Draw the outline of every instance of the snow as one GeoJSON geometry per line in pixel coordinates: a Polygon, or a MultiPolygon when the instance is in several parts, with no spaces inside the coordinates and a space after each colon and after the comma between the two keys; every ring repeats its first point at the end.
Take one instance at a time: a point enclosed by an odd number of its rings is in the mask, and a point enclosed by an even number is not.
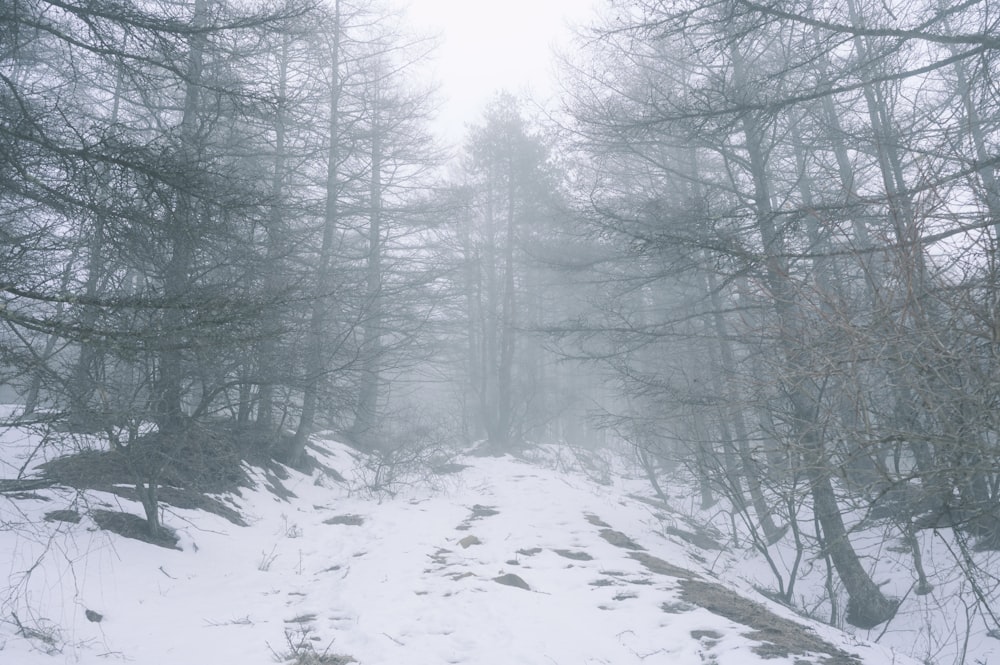
{"type": "MultiPolygon", "coordinates": [[[[859,641],[873,641],[930,665],[1000,664],[1000,641],[975,608],[976,598],[967,575],[962,572],[961,554],[950,529],[921,530],[916,533],[927,577],[934,589],[927,595],[916,595],[917,578],[910,550],[898,530],[890,525],[851,531],[851,540],[862,561],[886,596],[904,600],[891,622],[866,630],[853,627],[843,622],[844,607],[841,599],[839,628],[859,641]]],[[[826,571],[822,558],[813,554],[819,547],[813,542],[803,558],[796,581],[796,606],[809,609],[814,617],[826,621],[830,615],[829,596],[824,587],[826,571]]],[[[777,588],[774,575],[763,559],[748,547],[742,551],[730,552],[720,556],[713,567],[715,573],[747,588],[777,588]]],[[[982,551],[972,553],[981,589],[989,597],[993,608],[998,606],[1000,581],[995,574],[1000,568],[1000,552],[982,551]]],[[[768,549],[786,582],[795,557],[794,543],[788,536],[768,549]]],[[[732,528],[724,512],[709,513],[691,507],[690,514],[727,532],[732,528]]],[[[808,525],[813,519],[807,504],[799,507],[799,525],[808,525]]],[[[845,513],[849,528],[860,522],[863,511],[845,513]]],[[[741,528],[741,537],[746,543],[747,535],[741,528]]],[[[843,591],[839,581],[835,581],[838,590],[843,591]]]]}
{"type": "MultiPolygon", "coordinates": [[[[680,579],[652,572],[621,547],[602,537],[598,519],[666,562],[750,596],[780,616],[799,621],[865,663],[908,663],[902,655],[798,616],[753,592],[749,581],[758,571],[737,553],[705,552],[663,533],[663,512],[628,495],[643,486],[631,480],[597,482],[581,472],[555,469],[574,463],[555,447],[534,460],[468,457],[457,460],[468,467],[428,484],[401,484],[396,495],[366,491],[364,460],[348,447],[324,440],[313,454],[348,480],[340,483],[320,470],[308,475],[290,471],[284,484],[296,497],[285,501],[268,490],[259,471],[257,488],[231,497],[249,526],[241,527],[213,514],[165,507],[164,522],[178,532],[181,550],[166,549],[99,530],[85,515],[79,524],[45,521],[44,514],[55,509],[98,507],[143,514],[140,505],[108,493],[50,489],[37,494],[47,500],[0,498],[0,562],[6,562],[9,586],[0,592],[0,662],[21,665],[125,661],[153,665],[237,663],[248,665],[282,662],[294,650],[346,655],[365,665],[439,665],[443,663],[553,665],[660,663],[737,665],[765,661],[778,665],[795,663],[802,655],[766,659],[755,652],[749,629],[681,599],[680,579]],[[531,590],[499,584],[496,577],[517,574],[531,590]],[[362,518],[361,525],[327,522],[346,515],[362,518]],[[102,614],[100,623],[87,620],[86,610],[102,614]]],[[[4,454],[38,445],[34,434],[22,432],[4,438],[4,454]]]]}

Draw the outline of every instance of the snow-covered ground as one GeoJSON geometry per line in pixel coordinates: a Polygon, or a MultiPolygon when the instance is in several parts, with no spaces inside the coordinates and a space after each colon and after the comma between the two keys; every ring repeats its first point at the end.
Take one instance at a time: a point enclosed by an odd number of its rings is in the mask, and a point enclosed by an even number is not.
{"type": "MultiPolygon", "coordinates": [[[[256,488],[228,498],[249,525],[240,527],[215,514],[165,507],[164,522],[180,535],[180,550],[166,549],[99,530],[84,513],[95,506],[142,515],[141,506],[111,493],[45,489],[28,498],[0,497],[0,565],[6,565],[7,585],[0,592],[0,663],[19,665],[109,662],[254,665],[288,661],[297,653],[301,663],[346,662],[347,656],[365,665],[516,664],[560,665],[658,663],[739,665],[745,663],[909,663],[902,654],[805,619],[753,592],[750,582],[761,566],[737,553],[702,550],[663,529],[675,519],[660,508],[629,495],[643,486],[627,479],[601,483],[588,474],[556,467],[574,466],[574,458],[552,448],[533,462],[512,458],[460,458],[463,469],[434,477],[434,483],[401,484],[393,496],[365,490],[372,473],[357,452],[331,441],[319,441],[312,454],[347,480],[337,480],[322,470],[306,475],[291,471],[282,484],[296,496],[282,499],[258,471],[256,488]],[[45,513],[75,508],[85,515],[79,523],[44,520],[45,513]],[[796,653],[820,642],[828,653],[796,653]],[[732,596],[733,590],[753,600],[758,606],[732,596]],[[790,631],[782,618],[800,623],[790,631]]],[[[37,444],[37,437],[12,430],[4,438],[5,478],[37,444]]]]}

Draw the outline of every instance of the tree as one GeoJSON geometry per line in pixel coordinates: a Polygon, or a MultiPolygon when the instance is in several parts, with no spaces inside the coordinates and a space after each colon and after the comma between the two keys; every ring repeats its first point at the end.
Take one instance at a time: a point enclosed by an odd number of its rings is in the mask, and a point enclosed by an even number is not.
{"type": "Polygon", "coordinates": [[[242,109],[256,102],[228,55],[246,46],[239,38],[305,9],[291,6],[273,13],[242,13],[202,0],[170,8],[90,2],[69,6],[26,2],[8,17],[12,32],[36,36],[11,53],[17,78],[3,78],[4,94],[21,116],[2,126],[11,177],[3,185],[3,213],[12,230],[31,220],[24,205],[29,202],[46,227],[36,227],[37,244],[10,246],[14,253],[29,257],[33,273],[11,266],[2,279],[7,302],[3,320],[28,352],[17,362],[45,384],[29,386],[29,402],[61,410],[72,427],[102,432],[129,463],[152,533],[159,531],[156,485],[160,469],[193,422],[206,415],[232,380],[229,353],[211,354],[252,338],[260,294],[243,292],[234,258],[247,246],[235,242],[240,226],[257,216],[261,205],[252,176],[235,155],[246,148],[231,132],[242,109]],[[156,423],[158,436],[139,444],[141,423],[156,423]],[[27,57],[30,43],[47,57],[27,57]]]}
{"type": "Polygon", "coordinates": [[[529,269],[528,249],[533,233],[554,215],[555,185],[542,139],[530,129],[515,98],[507,93],[500,93],[487,108],[483,124],[472,129],[467,144],[468,209],[460,232],[468,329],[466,342],[469,355],[468,377],[477,402],[473,431],[481,431],[495,452],[506,450],[524,431],[524,403],[519,403],[515,394],[526,396],[534,393],[538,387],[522,383],[531,376],[530,367],[520,359],[525,350],[525,318],[530,312],[534,287],[529,269]]]}
{"type": "MultiPolygon", "coordinates": [[[[817,221],[809,171],[821,163],[803,157],[803,140],[815,145],[830,134],[801,136],[803,117],[818,118],[812,103],[825,95],[798,94],[802,90],[822,90],[831,73],[813,65],[827,57],[827,40],[725,2],[702,8],[634,2],[634,22],[606,29],[594,44],[602,48],[597,72],[581,71],[574,114],[589,159],[616,170],[595,174],[589,197],[599,224],[627,250],[663,261],[638,264],[635,282],[655,283],[669,276],[685,292],[679,269],[703,272],[702,285],[687,293],[704,304],[656,324],[616,310],[616,328],[629,340],[701,339],[713,328],[719,339],[715,354],[728,376],[737,376],[737,366],[751,364],[745,391],[732,390],[705,400],[704,380],[660,380],[656,369],[632,387],[689,408],[696,451],[704,451],[710,421],[722,441],[717,472],[701,461],[697,473],[714,475],[741,506],[740,475],[764,523],[770,510],[759,485],[765,473],[773,476],[752,453],[753,438],[780,446],[768,454],[794,462],[809,481],[813,505],[831,561],[849,591],[848,621],[869,627],[892,617],[896,607],[874,585],[850,544],[837,488],[832,481],[844,459],[833,448],[832,425],[843,412],[834,392],[841,372],[837,357],[850,351],[831,346],[830,325],[841,325],[843,277],[823,255],[835,238],[851,241],[851,228],[834,226],[826,207],[817,221]],[[760,411],[756,435],[748,430],[746,412],[760,411]],[[696,188],[687,195],[677,191],[677,180],[696,188]],[[696,317],[711,316],[714,324],[707,328],[697,323],[696,317]],[[731,404],[706,419],[721,399],[731,404]],[[771,353],[761,356],[759,339],[771,353]]],[[[882,147],[882,172],[895,174],[882,184],[898,183],[898,172],[883,144],[898,145],[895,139],[873,143],[882,147]]],[[[630,348],[615,344],[614,354],[651,366],[630,348]]],[[[907,210],[895,186],[887,198],[898,212],[907,210]]],[[[865,84],[828,96],[831,102],[845,101],[865,84]]],[[[885,108],[877,94],[870,99],[880,112],[867,120],[884,122],[885,108]]],[[[622,361],[626,376],[637,377],[632,362],[622,361]]],[[[670,372],[700,376],[691,365],[670,372]]],[[[895,240],[901,244],[907,223],[900,223],[895,240]]],[[[667,346],[674,355],[684,342],[677,340],[667,346]]]]}
{"type": "Polygon", "coordinates": [[[415,342],[421,335],[425,294],[420,290],[437,275],[422,268],[427,217],[433,205],[424,191],[430,188],[433,169],[442,162],[426,127],[433,90],[408,83],[414,71],[436,46],[434,40],[408,35],[384,20],[368,41],[366,63],[358,93],[364,111],[358,136],[368,152],[367,169],[368,191],[363,203],[367,220],[361,227],[363,255],[362,264],[365,314],[361,330],[357,400],[349,433],[356,442],[375,446],[387,404],[386,372],[400,373],[421,360],[422,354],[415,342]]]}

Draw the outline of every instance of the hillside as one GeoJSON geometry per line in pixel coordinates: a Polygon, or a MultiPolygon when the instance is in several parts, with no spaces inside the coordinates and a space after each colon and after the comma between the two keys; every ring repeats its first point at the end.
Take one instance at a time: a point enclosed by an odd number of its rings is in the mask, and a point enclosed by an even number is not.
{"type": "MultiPolygon", "coordinates": [[[[0,634],[2,662],[23,665],[81,662],[192,663],[362,663],[366,664],[515,663],[682,663],[905,663],[906,659],[800,617],[738,584],[718,579],[712,571],[725,553],[696,547],[689,540],[713,548],[711,534],[663,527],[680,517],[630,492],[627,480],[605,485],[586,477],[586,458],[558,448],[543,449],[533,460],[467,457],[414,484],[399,476],[391,493],[370,491],[374,472],[359,453],[331,441],[318,441],[311,451],[321,465],[311,474],[250,469],[256,487],[223,498],[247,524],[205,511],[167,507],[164,522],[177,533],[179,549],[160,547],[99,529],[88,514],[98,509],[142,514],[140,505],[109,492],[51,488],[4,497],[0,560],[10,561],[0,634]],[[80,522],[63,521],[75,512],[80,522]]],[[[25,435],[19,449],[25,454],[34,440],[25,435]]]]}

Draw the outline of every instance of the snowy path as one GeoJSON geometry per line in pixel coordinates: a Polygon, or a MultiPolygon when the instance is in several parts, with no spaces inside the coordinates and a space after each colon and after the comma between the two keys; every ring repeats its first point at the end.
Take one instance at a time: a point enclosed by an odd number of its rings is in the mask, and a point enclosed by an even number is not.
{"type": "Polygon", "coordinates": [[[585,513],[596,508],[593,495],[566,485],[552,492],[551,479],[526,471],[517,475],[497,463],[489,477],[480,477],[457,496],[431,499],[393,511],[382,510],[367,517],[364,527],[341,526],[335,528],[365,532],[361,539],[345,533],[347,546],[334,556],[343,574],[312,579],[315,585],[296,610],[317,615],[317,629],[341,630],[346,622],[354,625],[337,643],[338,649],[350,654],[365,653],[363,662],[490,663],[636,663],[653,654],[670,655],[673,662],[698,662],[699,644],[691,640],[690,631],[715,626],[664,614],[660,605],[677,601],[669,579],[656,579],[620,549],[597,537],[600,529],[587,520],[585,513]],[[504,585],[494,580],[515,574],[530,586],[530,590],[504,585]],[[323,606],[333,598],[338,606],[327,626],[322,625],[323,606]]]}
{"type": "MultiPolygon", "coordinates": [[[[0,634],[0,662],[33,665],[37,663],[122,661],[153,665],[240,663],[246,665],[273,663],[295,647],[352,657],[364,665],[515,664],[560,665],[658,663],[737,665],[765,660],[751,650],[761,643],[746,636],[750,629],[682,599],[682,577],[707,575],[690,546],[660,536],[653,509],[614,489],[507,458],[474,460],[463,472],[445,477],[448,487],[434,491],[416,488],[381,503],[295,473],[285,484],[298,498],[285,502],[264,490],[245,492],[240,506],[251,526],[239,528],[213,515],[173,509],[166,521],[181,532],[184,551],[167,550],[85,529],[85,522],[55,539],[59,550],[22,586],[45,619],[59,628],[62,650],[54,657],[40,653],[39,643],[17,638],[6,624],[0,634]],[[85,608],[101,612],[106,619],[96,624],[83,619],[85,608]],[[522,580],[530,589],[502,584],[522,580]]],[[[12,573],[25,567],[41,546],[23,539],[9,550],[12,573]]],[[[328,463],[346,473],[353,462],[345,449],[336,447],[328,463]]],[[[892,662],[882,650],[865,648],[865,663],[892,662]]],[[[791,664],[801,655],[766,661],[791,664]]],[[[117,498],[113,501],[136,513],[136,507],[117,498]]],[[[60,508],[51,500],[37,510],[60,508]]]]}

